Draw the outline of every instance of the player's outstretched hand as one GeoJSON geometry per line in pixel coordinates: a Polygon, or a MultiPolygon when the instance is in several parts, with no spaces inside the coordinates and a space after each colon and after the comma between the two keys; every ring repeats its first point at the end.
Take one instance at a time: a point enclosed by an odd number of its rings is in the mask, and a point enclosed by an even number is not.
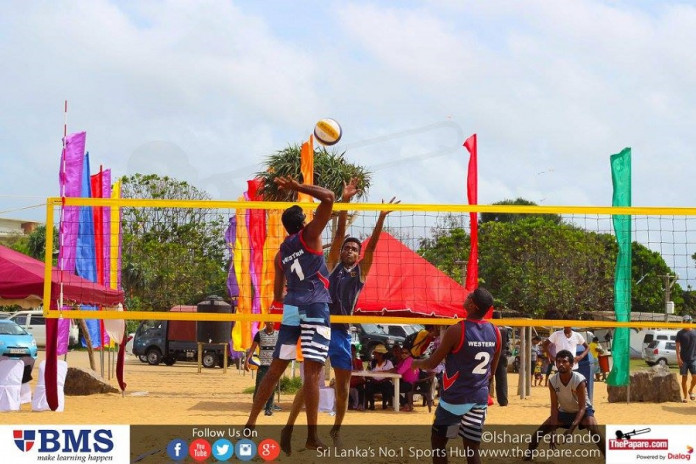
{"type": "Polygon", "coordinates": [[[344,186],[342,194],[342,202],[349,202],[352,198],[354,196],[361,190],[357,186],[358,182],[358,178],[354,177],[347,183],[344,180],[344,186]]]}
{"type": "Polygon", "coordinates": [[[299,183],[291,177],[278,176],[273,180],[279,188],[285,190],[295,190],[299,187],[299,183]]]}
{"type": "MultiPolygon", "coordinates": [[[[402,201],[398,200],[396,200],[396,197],[395,196],[390,199],[389,204],[398,204],[402,201]]],[[[383,217],[392,212],[392,210],[384,210],[380,212],[380,215],[383,216],[383,217]]],[[[385,204],[384,200],[382,200],[382,204],[385,204]]]]}

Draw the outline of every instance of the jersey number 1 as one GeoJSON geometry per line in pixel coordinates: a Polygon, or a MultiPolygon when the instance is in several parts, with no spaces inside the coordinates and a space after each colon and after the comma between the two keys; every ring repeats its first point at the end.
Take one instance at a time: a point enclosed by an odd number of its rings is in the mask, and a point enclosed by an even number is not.
{"type": "Polygon", "coordinates": [[[305,277],[302,269],[298,259],[296,257],[290,267],[291,271],[296,273],[300,281],[304,280],[305,277]]]}

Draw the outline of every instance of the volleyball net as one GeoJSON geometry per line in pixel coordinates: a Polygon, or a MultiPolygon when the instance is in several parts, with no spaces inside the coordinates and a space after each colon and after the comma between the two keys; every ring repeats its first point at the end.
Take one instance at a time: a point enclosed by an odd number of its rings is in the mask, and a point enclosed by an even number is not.
{"type": "MultiPolygon", "coordinates": [[[[461,315],[467,266],[471,250],[469,212],[478,213],[478,282],[495,296],[495,306],[504,315],[494,323],[514,327],[650,327],[686,327],[680,316],[696,311],[696,294],[691,289],[696,279],[696,208],[556,207],[496,205],[334,204],[334,212],[348,211],[348,234],[363,241],[370,237],[381,210],[390,210],[355,316],[334,317],[332,321],[357,323],[450,324],[461,315]],[[630,216],[632,232],[631,321],[617,322],[613,316],[617,247],[612,225],[614,215],[630,216]]],[[[273,259],[285,235],[279,216],[292,203],[72,198],[47,199],[46,229],[72,230],[74,237],[61,233],[55,244],[51,234],[46,235],[46,269],[44,292],[44,311],[48,317],[96,319],[238,321],[244,324],[281,320],[279,315],[267,314],[272,299],[273,259]],[[211,294],[233,301],[234,313],[171,312],[172,306],[197,304],[211,294]],[[55,273],[54,255],[62,247],[74,247],[74,268],[82,271],[82,279],[73,272],[55,273]],[[100,288],[118,293],[126,313],[100,301],[100,288]],[[99,311],[69,311],[85,304],[95,305],[99,311]],[[85,268],[92,277],[93,285],[84,284],[85,268]],[[81,214],[66,215],[71,208],[81,214]]],[[[323,232],[325,252],[333,241],[337,220],[335,216],[323,232]]],[[[310,214],[317,204],[301,204],[310,214]]]]}

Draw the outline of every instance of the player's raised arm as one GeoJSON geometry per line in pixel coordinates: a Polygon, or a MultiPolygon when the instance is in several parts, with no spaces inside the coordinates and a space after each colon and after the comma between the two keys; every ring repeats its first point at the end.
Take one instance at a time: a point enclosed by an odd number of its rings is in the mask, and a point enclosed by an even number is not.
{"type": "Polygon", "coordinates": [[[320,203],[316,210],[313,220],[304,227],[302,236],[307,246],[315,250],[322,250],[321,234],[331,216],[335,196],[332,191],[319,186],[300,184],[295,180],[290,177],[284,177],[280,176],[273,180],[281,189],[288,190],[292,190],[310,195],[319,200],[320,203]]]}
{"type": "MultiPolygon", "coordinates": [[[[330,271],[335,267],[339,260],[341,251],[345,237],[347,218],[348,213],[346,209],[339,212],[338,222],[335,236],[331,246],[327,262],[327,265],[330,271]]],[[[344,188],[342,194],[342,203],[348,203],[359,191],[357,187],[358,178],[352,178],[348,184],[344,183],[344,188]]]]}
{"type": "MultiPolygon", "coordinates": [[[[359,264],[361,271],[361,280],[364,282],[372,265],[374,253],[381,233],[386,216],[392,211],[383,209],[380,213],[376,224],[365,250],[363,258],[359,264]]],[[[396,204],[400,203],[400,200],[396,200],[396,197],[392,197],[388,204],[396,204]]],[[[381,201],[384,205],[384,200],[381,201]]]]}

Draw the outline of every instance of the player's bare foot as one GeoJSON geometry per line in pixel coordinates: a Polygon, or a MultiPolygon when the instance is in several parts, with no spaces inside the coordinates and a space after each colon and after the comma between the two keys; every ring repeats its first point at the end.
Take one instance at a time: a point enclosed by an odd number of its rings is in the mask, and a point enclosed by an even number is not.
{"type": "Polygon", "coordinates": [[[281,450],[286,453],[287,456],[290,456],[292,451],[291,446],[291,442],[293,427],[291,426],[286,426],[281,429],[280,446],[281,450]]]}
{"type": "Polygon", "coordinates": [[[305,443],[305,448],[309,450],[314,450],[325,449],[327,448],[325,444],[321,442],[318,438],[314,439],[312,439],[308,438],[306,444],[305,443]]]}
{"type": "Polygon", "coordinates": [[[340,434],[340,430],[332,429],[330,432],[330,437],[332,438],[333,442],[333,446],[338,449],[343,449],[343,445],[340,434]]]}

